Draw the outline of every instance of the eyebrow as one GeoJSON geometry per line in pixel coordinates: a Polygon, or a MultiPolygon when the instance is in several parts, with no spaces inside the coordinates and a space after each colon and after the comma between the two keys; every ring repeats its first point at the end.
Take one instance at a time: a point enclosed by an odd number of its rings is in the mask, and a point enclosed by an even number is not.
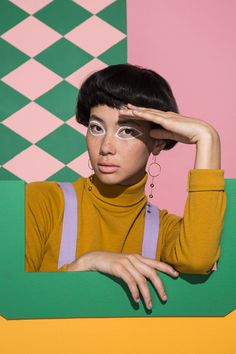
{"type": "MultiPolygon", "coordinates": [[[[141,125],[136,121],[132,119],[123,118],[119,118],[118,120],[118,124],[121,126],[127,124],[133,124],[139,127],[141,127],[141,125]]],[[[93,114],[90,117],[90,119],[94,118],[95,119],[103,123],[104,123],[104,120],[101,118],[93,114]]]]}

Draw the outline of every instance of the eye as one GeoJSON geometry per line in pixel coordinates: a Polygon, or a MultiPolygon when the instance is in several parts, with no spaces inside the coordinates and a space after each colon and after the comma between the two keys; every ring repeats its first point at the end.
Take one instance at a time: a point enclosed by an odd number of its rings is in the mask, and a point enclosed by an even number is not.
{"type": "Polygon", "coordinates": [[[119,128],[116,134],[117,137],[121,139],[133,139],[138,137],[143,134],[142,132],[137,129],[130,127],[122,127],[120,128],[119,128]]]}
{"type": "Polygon", "coordinates": [[[92,135],[103,135],[105,132],[104,128],[100,125],[100,123],[94,121],[90,121],[88,127],[89,130],[92,135]]]}

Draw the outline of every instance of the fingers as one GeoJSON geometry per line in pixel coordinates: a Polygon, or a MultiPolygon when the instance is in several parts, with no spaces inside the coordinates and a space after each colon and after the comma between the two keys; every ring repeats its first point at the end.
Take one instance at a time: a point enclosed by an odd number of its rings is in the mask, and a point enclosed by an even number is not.
{"type": "Polygon", "coordinates": [[[149,288],[145,277],[136,267],[137,265],[134,266],[131,261],[127,258],[122,260],[122,263],[119,263],[113,264],[114,270],[114,275],[115,275],[123,279],[126,283],[128,287],[135,302],[139,302],[140,300],[139,292],[140,292],[143,298],[145,305],[148,309],[152,309],[152,302],[149,288]]]}
{"type": "Polygon", "coordinates": [[[162,301],[166,301],[167,297],[164,286],[157,273],[157,270],[175,277],[179,274],[168,264],[144,257],[137,254],[122,254],[110,252],[92,251],[83,256],[88,260],[84,264],[85,269],[100,271],[119,277],[126,283],[135,302],[139,302],[140,298],[140,294],[142,295],[145,305],[148,309],[152,309],[152,302],[149,288],[147,282],[147,278],[151,281],[162,301]]]}
{"type": "Polygon", "coordinates": [[[151,299],[149,289],[147,285],[146,278],[150,279],[160,297],[162,301],[166,301],[167,297],[166,292],[164,286],[155,269],[146,264],[136,257],[136,255],[131,255],[130,254],[129,259],[133,264],[138,271],[142,276],[140,279],[137,279],[138,283],[138,285],[143,296],[144,300],[148,307],[149,309],[152,305],[151,304],[151,299]],[[141,279],[144,278],[145,282],[141,279]]]}
{"type": "Polygon", "coordinates": [[[154,109],[144,108],[132,106],[128,109],[120,109],[120,111],[121,115],[125,115],[135,119],[138,120],[147,120],[154,123],[161,125],[164,128],[168,130],[171,120],[170,118],[173,118],[174,113],[170,112],[173,114],[171,116],[169,112],[165,112],[154,109]]]}
{"type": "Polygon", "coordinates": [[[163,262],[158,262],[158,261],[143,257],[138,254],[134,254],[136,255],[129,255],[129,258],[131,261],[135,266],[146,278],[150,279],[156,290],[163,302],[167,300],[167,295],[163,284],[161,280],[156,271],[157,270],[158,270],[176,278],[179,274],[174,268],[167,264],[163,262]]]}
{"type": "Polygon", "coordinates": [[[139,290],[142,295],[145,305],[148,309],[152,309],[152,301],[150,291],[147,282],[146,278],[150,278],[148,276],[148,271],[145,267],[149,268],[145,264],[141,265],[141,263],[137,258],[135,261],[135,256],[133,255],[132,257],[132,254],[130,258],[129,256],[127,260],[127,265],[129,269],[130,274],[132,275],[137,285],[139,290]]]}
{"type": "Polygon", "coordinates": [[[139,301],[139,291],[143,298],[145,305],[148,309],[152,309],[152,302],[149,288],[147,283],[147,279],[150,279],[160,297],[162,301],[167,301],[167,295],[163,283],[155,270],[159,270],[168,274],[174,277],[178,276],[178,272],[175,271],[170,265],[150,259],[134,254],[129,254],[124,257],[118,261],[113,263],[112,268],[113,268],[112,273],[117,276],[123,279],[126,283],[129,289],[134,300],[137,302],[139,301]]]}
{"type": "Polygon", "coordinates": [[[130,271],[126,266],[118,262],[113,264],[113,272],[112,270],[113,275],[114,275],[120,278],[126,283],[135,302],[139,302],[140,300],[139,292],[136,280],[135,279],[132,275],[130,271]]]}
{"type": "Polygon", "coordinates": [[[166,263],[158,261],[148,258],[146,258],[138,254],[135,254],[136,257],[146,264],[155,269],[162,272],[167,274],[173,277],[177,277],[179,274],[172,266],[166,263]]]}
{"type": "Polygon", "coordinates": [[[127,104],[127,107],[121,107],[120,110],[123,114],[124,111],[124,114],[129,113],[130,113],[134,112],[138,114],[138,113],[142,114],[145,112],[154,113],[152,114],[157,114],[163,117],[170,117],[176,114],[174,113],[176,112],[165,111],[159,110],[155,108],[139,107],[131,104],[127,104]]]}

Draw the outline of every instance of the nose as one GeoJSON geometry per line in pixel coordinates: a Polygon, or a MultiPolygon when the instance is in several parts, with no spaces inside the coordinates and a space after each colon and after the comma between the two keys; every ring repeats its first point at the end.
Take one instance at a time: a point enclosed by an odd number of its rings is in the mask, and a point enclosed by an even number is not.
{"type": "Polygon", "coordinates": [[[106,155],[110,154],[114,155],[116,152],[116,140],[114,136],[107,134],[105,134],[103,139],[102,140],[100,147],[100,155],[106,155]]]}

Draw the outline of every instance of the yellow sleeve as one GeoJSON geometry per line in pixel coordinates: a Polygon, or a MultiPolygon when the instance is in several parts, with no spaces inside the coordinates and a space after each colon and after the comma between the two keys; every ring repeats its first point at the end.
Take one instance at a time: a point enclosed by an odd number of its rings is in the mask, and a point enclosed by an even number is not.
{"type": "MultiPolygon", "coordinates": [[[[31,272],[40,271],[40,267],[44,258],[45,246],[52,231],[54,226],[57,225],[59,216],[63,206],[63,198],[60,193],[60,189],[55,182],[33,182],[26,185],[25,200],[25,270],[31,272]]],[[[64,269],[59,270],[63,271],[64,269]]]]}
{"type": "Polygon", "coordinates": [[[224,191],[224,170],[219,170],[195,169],[189,171],[188,178],[188,195],[185,206],[183,218],[170,214],[165,210],[161,210],[160,216],[161,260],[174,266],[179,272],[186,273],[206,274],[211,270],[214,263],[218,260],[220,252],[220,240],[224,222],[224,216],[226,205],[226,195],[224,191]]]}

